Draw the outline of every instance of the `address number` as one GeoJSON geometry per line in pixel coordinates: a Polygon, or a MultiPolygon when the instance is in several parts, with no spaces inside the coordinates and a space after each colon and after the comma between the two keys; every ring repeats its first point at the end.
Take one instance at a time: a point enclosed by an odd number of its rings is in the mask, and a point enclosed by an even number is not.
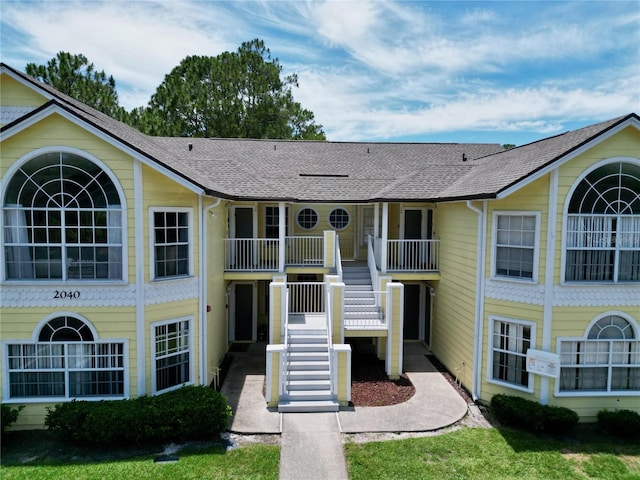
{"type": "Polygon", "coordinates": [[[79,299],[81,295],[80,291],[74,290],[76,291],[64,291],[56,290],[55,289],[53,298],[56,299],[79,299]]]}

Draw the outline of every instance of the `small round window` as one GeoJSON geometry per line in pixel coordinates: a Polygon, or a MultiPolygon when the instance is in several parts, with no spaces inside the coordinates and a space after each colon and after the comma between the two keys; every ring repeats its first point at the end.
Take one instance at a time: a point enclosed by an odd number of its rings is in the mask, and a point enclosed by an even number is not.
{"type": "Polygon", "coordinates": [[[339,230],[346,228],[349,223],[349,213],[345,209],[341,208],[336,208],[330,212],[329,217],[329,223],[334,229],[339,230]]]}
{"type": "Polygon", "coordinates": [[[300,227],[304,229],[309,230],[315,228],[318,223],[318,213],[314,209],[310,208],[304,208],[297,213],[297,221],[300,227]]]}

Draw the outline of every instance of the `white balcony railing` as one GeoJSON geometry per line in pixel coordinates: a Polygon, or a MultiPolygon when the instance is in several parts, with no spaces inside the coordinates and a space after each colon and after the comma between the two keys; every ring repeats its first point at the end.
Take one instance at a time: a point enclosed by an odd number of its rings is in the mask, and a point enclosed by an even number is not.
{"type": "Polygon", "coordinates": [[[320,236],[288,236],[286,239],[286,264],[291,265],[322,265],[324,258],[324,237],[320,236]]]}
{"type": "Polygon", "coordinates": [[[287,284],[289,295],[288,314],[325,313],[325,282],[292,282],[287,284]]]}
{"type": "Polygon", "coordinates": [[[244,271],[278,271],[278,239],[252,238],[239,238],[237,239],[224,239],[225,251],[225,270],[244,271]]]}
{"type": "Polygon", "coordinates": [[[438,260],[439,244],[439,240],[388,240],[387,245],[387,271],[411,271],[416,272],[435,271],[439,270],[438,260]]]}

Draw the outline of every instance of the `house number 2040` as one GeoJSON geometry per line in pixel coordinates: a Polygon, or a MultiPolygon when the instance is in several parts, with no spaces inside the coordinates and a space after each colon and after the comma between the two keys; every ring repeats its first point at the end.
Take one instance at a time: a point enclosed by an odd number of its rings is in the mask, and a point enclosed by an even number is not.
{"type": "Polygon", "coordinates": [[[56,290],[55,289],[53,298],[56,299],[79,299],[81,295],[80,291],[74,290],[76,291],[64,291],[56,290]]]}

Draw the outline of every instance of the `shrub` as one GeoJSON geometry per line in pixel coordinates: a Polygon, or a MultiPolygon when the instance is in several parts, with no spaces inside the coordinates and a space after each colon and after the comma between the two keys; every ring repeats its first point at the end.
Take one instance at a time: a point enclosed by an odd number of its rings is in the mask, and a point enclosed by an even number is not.
{"type": "Polygon", "coordinates": [[[1,419],[0,417],[1,424],[1,432],[3,436],[9,426],[17,421],[20,412],[24,407],[24,405],[15,408],[9,407],[11,406],[5,404],[1,404],[1,419]]]}
{"type": "Polygon", "coordinates": [[[519,397],[500,394],[492,397],[491,404],[492,412],[500,423],[538,433],[550,433],[555,434],[566,433],[575,427],[579,419],[577,413],[565,407],[542,405],[536,402],[519,397]]]}
{"type": "Polygon", "coordinates": [[[48,409],[45,424],[49,429],[62,435],[75,443],[98,445],[128,445],[147,442],[181,441],[209,437],[218,434],[226,429],[231,410],[223,396],[216,391],[206,386],[187,386],[161,395],[152,397],[144,396],[129,400],[101,401],[71,401],[48,409]]]}
{"type": "Polygon", "coordinates": [[[599,427],[608,434],[618,436],[628,440],[640,439],[640,415],[634,411],[628,410],[618,410],[614,411],[600,410],[597,416],[599,427]]]}

